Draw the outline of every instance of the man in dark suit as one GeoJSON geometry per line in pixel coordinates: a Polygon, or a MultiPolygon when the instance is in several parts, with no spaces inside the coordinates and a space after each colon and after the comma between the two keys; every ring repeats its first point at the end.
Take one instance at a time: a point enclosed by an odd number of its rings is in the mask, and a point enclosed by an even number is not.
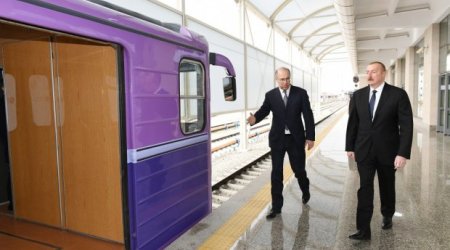
{"type": "Polygon", "coordinates": [[[349,105],[349,116],[346,135],[346,149],[348,157],[356,160],[360,179],[360,187],[357,194],[358,200],[356,222],[357,232],[348,238],[359,240],[367,240],[371,239],[370,223],[373,212],[373,204],[374,190],[373,185],[375,172],[378,176],[381,205],[381,212],[383,216],[382,229],[392,229],[392,220],[395,210],[395,170],[404,167],[411,151],[413,132],[413,118],[411,106],[407,93],[402,89],[385,83],[386,68],[381,62],[372,62],[367,67],[367,74],[368,86],[355,91],[349,105]]]}
{"type": "Polygon", "coordinates": [[[281,209],[283,205],[283,198],[282,194],[283,186],[283,165],[285,153],[287,152],[290,160],[291,167],[297,179],[303,194],[302,201],[305,205],[310,199],[309,182],[305,168],[305,146],[309,150],[314,146],[315,134],[315,124],[307,92],[303,89],[290,84],[290,70],[283,67],[275,70],[275,77],[278,87],[273,89],[266,93],[264,103],[254,115],[250,115],[247,120],[251,126],[263,120],[271,111],[273,116],[271,129],[269,135],[269,145],[271,149],[272,164],[271,183],[272,209],[266,218],[270,219],[274,218],[281,213],[281,209]],[[302,120],[302,115],[305,123],[305,127],[302,120]]]}

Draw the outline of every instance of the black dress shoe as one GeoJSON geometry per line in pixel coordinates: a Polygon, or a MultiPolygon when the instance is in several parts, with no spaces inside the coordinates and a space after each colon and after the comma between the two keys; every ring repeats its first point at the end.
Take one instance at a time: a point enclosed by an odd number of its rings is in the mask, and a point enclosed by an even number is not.
{"type": "Polygon", "coordinates": [[[387,229],[391,229],[393,225],[392,220],[392,218],[390,217],[383,217],[382,228],[382,229],[386,230],[387,229]]]}
{"type": "Polygon", "coordinates": [[[282,213],[280,211],[276,211],[272,210],[267,214],[266,219],[270,219],[268,220],[275,218],[278,214],[282,213]]]}
{"type": "Polygon", "coordinates": [[[307,203],[310,199],[310,192],[308,191],[306,192],[304,192],[302,198],[302,200],[303,204],[307,204],[307,203]]]}
{"type": "Polygon", "coordinates": [[[350,239],[359,240],[370,240],[371,238],[371,234],[370,230],[358,230],[356,233],[349,236],[350,239]]]}

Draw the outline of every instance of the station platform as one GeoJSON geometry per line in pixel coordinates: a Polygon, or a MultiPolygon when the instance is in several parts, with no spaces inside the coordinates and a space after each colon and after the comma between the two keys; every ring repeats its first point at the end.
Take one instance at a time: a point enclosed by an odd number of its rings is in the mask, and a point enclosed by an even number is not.
{"type": "Polygon", "coordinates": [[[237,194],[231,198],[171,244],[166,249],[450,249],[450,168],[450,138],[423,125],[415,119],[414,139],[411,158],[406,167],[396,172],[396,189],[397,195],[396,212],[393,219],[394,227],[389,230],[382,230],[378,188],[378,183],[375,179],[374,213],[371,225],[372,237],[370,241],[351,241],[348,236],[356,231],[356,196],[359,185],[359,179],[355,163],[348,159],[345,152],[345,134],[347,119],[346,109],[342,109],[324,122],[316,126],[316,144],[313,150],[307,152],[307,170],[310,181],[311,200],[304,206],[301,201],[301,192],[290,168],[288,158],[286,154],[284,171],[285,187],[283,192],[284,204],[281,215],[272,220],[268,220],[264,217],[270,209],[270,168],[237,194]]]}

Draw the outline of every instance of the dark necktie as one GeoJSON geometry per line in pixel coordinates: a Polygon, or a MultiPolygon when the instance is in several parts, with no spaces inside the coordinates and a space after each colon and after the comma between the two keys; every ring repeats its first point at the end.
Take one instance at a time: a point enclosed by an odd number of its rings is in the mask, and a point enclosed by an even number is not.
{"type": "Polygon", "coordinates": [[[372,95],[369,101],[369,106],[371,118],[373,119],[374,109],[376,98],[376,92],[378,91],[374,90],[372,91],[372,95]]]}

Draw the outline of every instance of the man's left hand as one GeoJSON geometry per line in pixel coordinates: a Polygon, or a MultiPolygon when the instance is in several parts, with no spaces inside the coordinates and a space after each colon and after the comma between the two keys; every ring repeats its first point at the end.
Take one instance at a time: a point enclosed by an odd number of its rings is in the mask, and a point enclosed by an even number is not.
{"type": "Polygon", "coordinates": [[[309,150],[313,148],[314,146],[314,141],[308,140],[306,140],[305,143],[305,148],[306,146],[308,151],[309,150]]]}
{"type": "Polygon", "coordinates": [[[399,169],[404,167],[406,164],[406,160],[408,160],[404,157],[398,155],[395,157],[394,164],[395,169],[399,169]]]}

